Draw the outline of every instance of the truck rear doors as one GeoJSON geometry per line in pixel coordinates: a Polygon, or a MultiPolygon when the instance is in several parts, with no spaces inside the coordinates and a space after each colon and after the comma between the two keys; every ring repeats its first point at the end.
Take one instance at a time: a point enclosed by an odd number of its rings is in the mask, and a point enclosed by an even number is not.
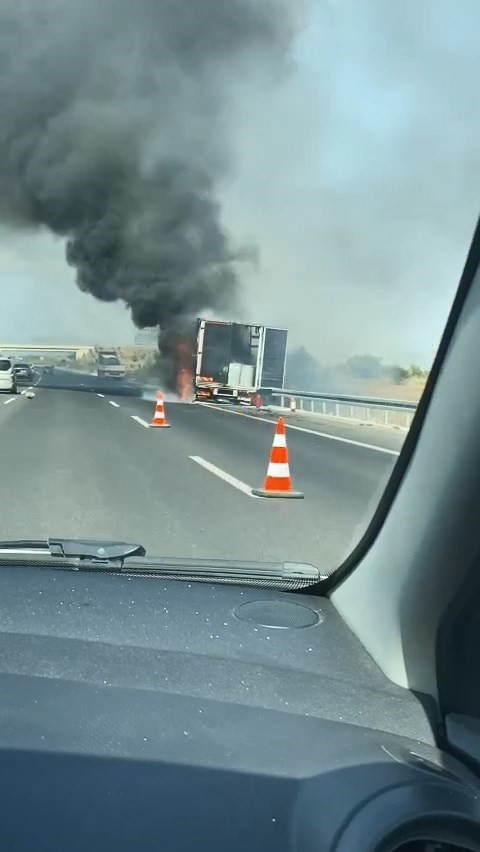
{"type": "Polygon", "coordinates": [[[283,388],[286,358],[288,331],[284,329],[266,327],[265,332],[263,358],[260,385],[266,388],[283,388]]]}

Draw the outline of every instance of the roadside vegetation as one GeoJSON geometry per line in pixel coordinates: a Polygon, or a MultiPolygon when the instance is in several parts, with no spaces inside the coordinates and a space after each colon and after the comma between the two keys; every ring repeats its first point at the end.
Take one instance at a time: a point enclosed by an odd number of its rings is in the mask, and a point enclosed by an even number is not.
{"type": "MultiPolygon", "coordinates": [[[[300,348],[288,354],[285,381],[285,387],[301,391],[327,392],[397,398],[408,400],[418,400],[422,394],[429,371],[416,364],[406,366],[384,363],[382,358],[369,354],[354,355],[338,365],[328,366],[320,364],[305,348],[300,348]]],[[[148,381],[160,375],[160,354],[155,346],[124,346],[116,348],[120,361],[125,365],[127,372],[138,380],[148,381]]],[[[92,373],[96,368],[95,347],[91,349],[75,362],[75,367],[92,373]]]]}
{"type": "Polygon", "coordinates": [[[285,387],[302,391],[342,393],[356,395],[387,397],[409,400],[418,400],[422,394],[429,371],[416,364],[407,367],[395,364],[385,364],[382,358],[369,354],[355,355],[337,365],[321,365],[305,348],[299,348],[288,355],[285,381],[285,387]]]}

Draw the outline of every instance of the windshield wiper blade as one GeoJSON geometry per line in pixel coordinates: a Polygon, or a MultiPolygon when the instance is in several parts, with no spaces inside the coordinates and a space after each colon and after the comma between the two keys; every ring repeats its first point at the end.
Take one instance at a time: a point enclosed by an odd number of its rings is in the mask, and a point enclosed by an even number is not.
{"type": "Polygon", "coordinates": [[[122,573],[153,575],[174,576],[180,579],[202,579],[214,581],[224,579],[234,579],[238,581],[277,582],[297,580],[301,583],[315,583],[326,579],[327,575],[322,573],[319,569],[309,563],[238,560],[164,557],[148,557],[140,559],[134,556],[126,559],[121,568],[122,573]]]}
{"type": "Polygon", "coordinates": [[[130,557],[143,557],[147,554],[145,548],[140,544],[108,540],[55,538],[50,538],[43,540],[26,539],[7,541],[0,541],[0,551],[5,550],[19,551],[24,550],[47,550],[52,557],[96,560],[103,562],[118,561],[130,557]]]}
{"type": "Polygon", "coordinates": [[[164,557],[139,557],[133,556],[120,561],[110,560],[103,561],[86,559],[75,561],[76,570],[88,572],[101,571],[127,575],[154,576],[187,581],[224,582],[281,587],[283,583],[287,586],[295,583],[299,588],[320,583],[328,577],[312,564],[288,562],[266,562],[164,557]]]}
{"type": "Polygon", "coordinates": [[[294,584],[299,588],[322,582],[328,575],[309,563],[248,561],[215,559],[164,557],[150,557],[143,546],[133,543],[88,539],[49,538],[45,540],[22,540],[0,541],[0,562],[5,563],[8,554],[8,564],[35,564],[47,567],[49,560],[56,567],[79,571],[92,572],[96,571],[137,575],[160,576],[182,580],[220,582],[229,582],[282,587],[294,584]]]}

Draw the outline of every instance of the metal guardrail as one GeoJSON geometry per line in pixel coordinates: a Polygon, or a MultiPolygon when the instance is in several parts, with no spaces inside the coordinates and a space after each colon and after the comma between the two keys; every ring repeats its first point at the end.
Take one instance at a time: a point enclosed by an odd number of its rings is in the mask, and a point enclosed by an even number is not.
{"type": "Polygon", "coordinates": [[[291,409],[293,400],[296,409],[300,412],[351,418],[405,428],[409,427],[417,406],[416,402],[392,399],[384,399],[376,397],[363,397],[345,394],[338,394],[298,391],[289,389],[263,388],[259,391],[266,405],[278,404],[281,409],[291,409]]]}
{"type": "Polygon", "coordinates": [[[375,397],[363,397],[351,395],[299,391],[287,389],[261,388],[259,393],[266,396],[300,399],[324,400],[336,403],[357,406],[364,408],[381,408],[387,410],[415,411],[417,407],[417,402],[375,397]]]}

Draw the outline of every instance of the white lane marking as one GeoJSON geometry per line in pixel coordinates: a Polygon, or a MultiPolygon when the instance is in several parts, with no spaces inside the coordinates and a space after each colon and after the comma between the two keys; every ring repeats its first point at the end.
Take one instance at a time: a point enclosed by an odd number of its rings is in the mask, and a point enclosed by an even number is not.
{"type": "Polygon", "coordinates": [[[105,398],[104,395],[105,394],[97,393],[97,396],[101,398],[105,398]]]}
{"type": "Polygon", "coordinates": [[[146,428],[149,428],[149,424],[144,420],[138,416],[136,415],[130,415],[132,419],[138,423],[146,428]]]}
{"type": "Polygon", "coordinates": [[[113,406],[114,407],[118,408],[120,407],[119,404],[114,401],[110,400],[109,399],[109,404],[113,406]]]}
{"type": "MultiPolygon", "coordinates": [[[[347,444],[398,457],[400,455],[400,451],[395,450],[339,436],[292,424],[286,420],[286,426],[287,430],[293,430],[347,444]]],[[[278,421],[267,418],[259,417],[243,412],[232,411],[232,409],[222,408],[214,404],[200,402],[199,404],[212,410],[224,413],[228,413],[242,416],[256,421],[276,425],[278,421]]]]}
{"type": "Polygon", "coordinates": [[[25,395],[26,391],[26,389],[23,389],[21,392],[20,391],[21,395],[25,395]]]}
{"type": "Polygon", "coordinates": [[[250,497],[256,498],[257,495],[254,495],[250,486],[236,478],[202,458],[198,456],[189,456],[190,459],[198,464],[233,487],[250,497]]]}
{"type": "Polygon", "coordinates": [[[4,402],[5,405],[10,403],[14,401],[15,401],[15,397],[13,397],[5,401],[4,402]]]}

